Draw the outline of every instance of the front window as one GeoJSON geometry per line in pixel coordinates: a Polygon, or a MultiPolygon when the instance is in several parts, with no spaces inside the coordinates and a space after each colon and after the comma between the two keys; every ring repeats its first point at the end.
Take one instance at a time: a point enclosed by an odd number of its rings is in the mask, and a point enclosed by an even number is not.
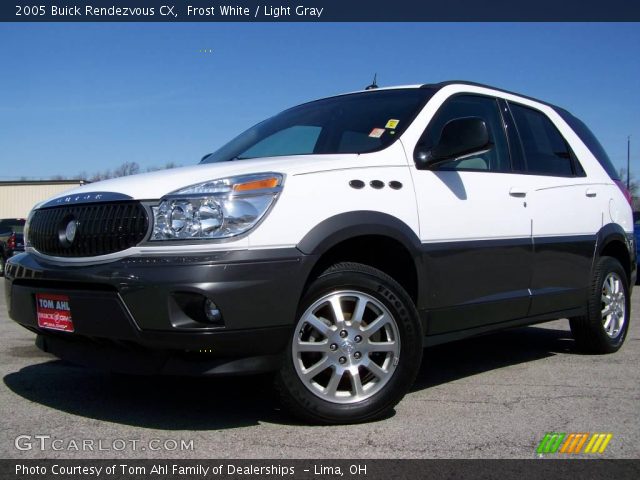
{"type": "Polygon", "coordinates": [[[443,130],[447,123],[455,119],[469,117],[478,117],[485,121],[488,130],[491,147],[484,152],[440,163],[437,170],[462,170],[509,171],[511,168],[509,152],[502,119],[496,99],[491,97],[464,94],[466,95],[457,95],[447,100],[436,113],[430,122],[419,142],[425,149],[431,149],[440,142],[443,130]]]}
{"type": "Polygon", "coordinates": [[[426,88],[378,90],[332,97],[304,104],[287,110],[252,127],[212,154],[204,158],[202,163],[210,163],[235,160],[290,155],[351,153],[367,153],[385,148],[401,135],[432,95],[434,90],[426,88]]]}

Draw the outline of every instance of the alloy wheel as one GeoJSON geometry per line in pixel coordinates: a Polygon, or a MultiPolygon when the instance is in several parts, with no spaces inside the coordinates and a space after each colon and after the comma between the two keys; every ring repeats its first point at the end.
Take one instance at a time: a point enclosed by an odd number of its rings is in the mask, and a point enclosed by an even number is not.
{"type": "Polygon", "coordinates": [[[381,390],[393,375],[398,364],[400,351],[400,338],[396,321],[382,302],[369,294],[357,291],[336,291],[319,298],[305,311],[298,323],[292,346],[293,357],[296,371],[304,386],[320,398],[333,403],[356,403],[371,397],[381,390]]]}

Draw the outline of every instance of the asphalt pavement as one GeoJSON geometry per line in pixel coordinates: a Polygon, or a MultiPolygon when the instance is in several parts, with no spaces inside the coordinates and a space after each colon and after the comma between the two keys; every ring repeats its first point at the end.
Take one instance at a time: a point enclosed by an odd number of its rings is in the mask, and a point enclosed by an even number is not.
{"type": "Polygon", "coordinates": [[[624,347],[616,354],[594,356],[577,353],[566,320],[511,330],[427,349],[419,375],[411,391],[386,419],[362,425],[324,427],[303,425],[282,411],[272,391],[269,376],[214,379],[123,376],[89,370],[62,362],[34,347],[34,335],[8,319],[3,294],[0,300],[0,458],[410,458],[535,458],[537,446],[546,432],[612,432],[611,441],[600,458],[640,458],[640,302],[638,293],[633,299],[630,330],[624,347]]]}

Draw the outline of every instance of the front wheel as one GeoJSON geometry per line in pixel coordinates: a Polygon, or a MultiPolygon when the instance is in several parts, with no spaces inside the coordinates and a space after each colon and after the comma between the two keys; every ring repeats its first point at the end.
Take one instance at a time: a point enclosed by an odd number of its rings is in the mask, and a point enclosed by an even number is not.
{"type": "Polygon", "coordinates": [[[401,399],[412,384],[419,368],[422,354],[422,332],[416,309],[410,297],[398,283],[381,271],[365,265],[353,263],[341,263],[331,267],[318,277],[309,288],[300,305],[298,321],[286,352],[284,364],[278,375],[276,384],[284,403],[296,416],[318,423],[352,423],[370,420],[383,415],[401,399]]]}
{"type": "Polygon", "coordinates": [[[571,318],[570,323],[571,330],[578,346],[581,350],[591,353],[611,353],[617,351],[622,345],[627,334],[630,316],[630,293],[627,275],[619,261],[611,257],[601,257],[594,268],[588,306],[587,315],[571,318]]]}

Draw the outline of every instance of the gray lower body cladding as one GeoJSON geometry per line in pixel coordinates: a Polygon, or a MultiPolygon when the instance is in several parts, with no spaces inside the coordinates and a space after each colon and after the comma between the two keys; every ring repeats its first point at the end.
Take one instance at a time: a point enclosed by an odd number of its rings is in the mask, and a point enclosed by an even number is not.
{"type": "Polygon", "coordinates": [[[197,256],[135,257],[100,265],[63,267],[50,264],[31,254],[16,256],[8,266],[5,293],[11,319],[39,334],[38,347],[75,363],[133,373],[216,374],[257,372],[276,368],[279,355],[287,344],[296,314],[297,305],[314,257],[301,254],[296,248],[257,251],[233,251],[197,256]],[[60,332],[40,328],[37,321],[35,296],[40,293],[68,295],[74,329],[74,333],[60,332]],[[206,298],[213,301],[223,316],[220,324],[209,324],[200,312],[206,298]]]}

